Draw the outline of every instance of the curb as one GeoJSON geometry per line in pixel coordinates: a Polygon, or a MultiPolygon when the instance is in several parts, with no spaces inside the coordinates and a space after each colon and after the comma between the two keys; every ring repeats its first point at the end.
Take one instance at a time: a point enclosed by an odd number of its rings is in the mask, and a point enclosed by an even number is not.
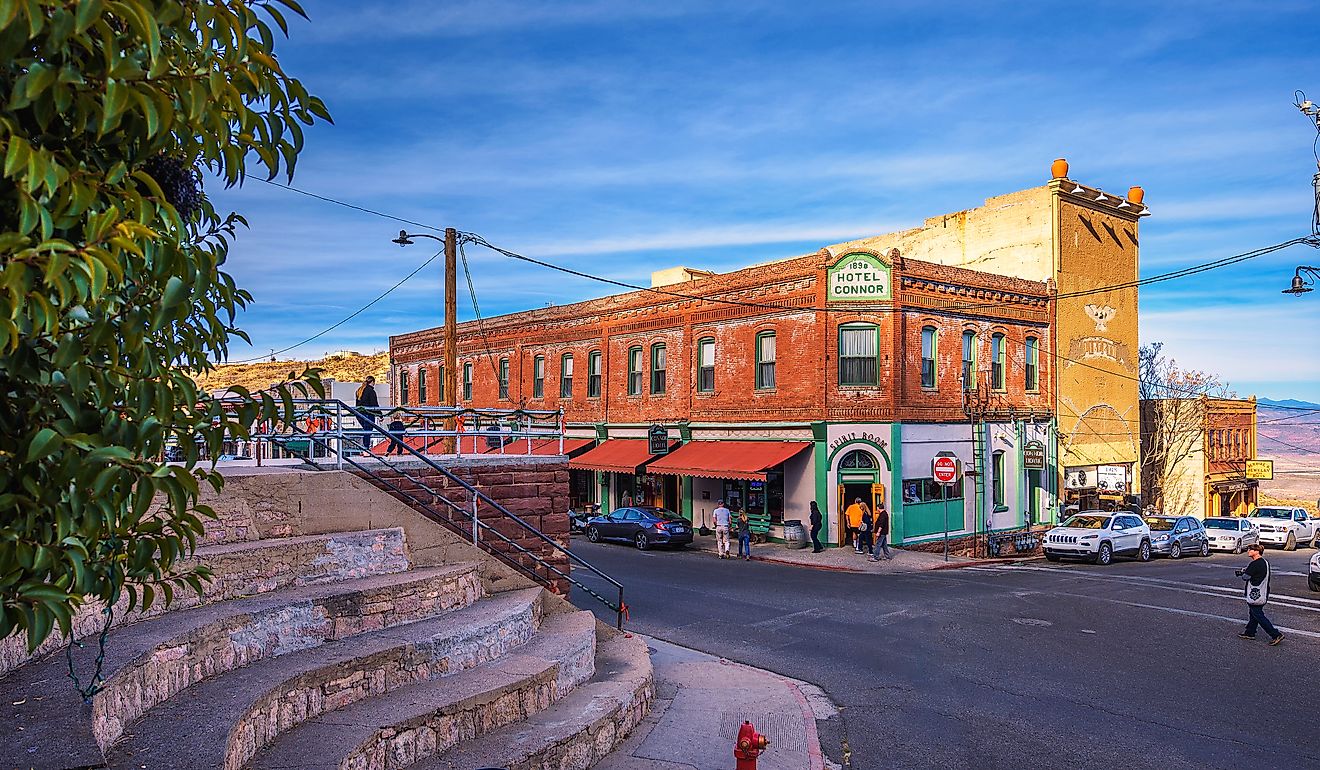
{"type": "Polygon", "coordinates": [[[823,751],[820,745],[819,735],[816,726],[816,717],[796,681],[771,671],[721,657],[721,662],[731,666],[743,668],[778,681],[790,690],[798,704],[805,728],[805,735],[810,763],[810,770],[825,770],[823,751]]]}
{"type": "Polygon", "coordinates": [[[1013,559],[1005,559],[1001,558],[991,559],[986,559],[957,563],[951,563],[938,565],[930,568],[926,571],[949,570],[970,567],[992,565],[1018,564],[1040,560],[1043,557],[1029,557],[1031,558],[1013,559]]]}

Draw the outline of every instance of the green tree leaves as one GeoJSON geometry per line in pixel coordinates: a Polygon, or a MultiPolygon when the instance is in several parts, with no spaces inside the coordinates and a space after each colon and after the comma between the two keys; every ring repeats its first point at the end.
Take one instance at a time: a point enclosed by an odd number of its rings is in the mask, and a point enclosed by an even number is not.
{"type": "MultiPolygon", "coordinates": [[[[236,315],[252,299],[221,268],[242,217],[217,212],[208,200],[174,200],[188,184],[162,185],[147,169],[165,158],[237,185],[252,168],[269,177],[292,173],[307,125],[330,118],[322,102],[281,70],[270,25],[287,30],[280,9],[302,14],[297,3],[277,0],[0,0],[0,569],[0,637],[25,632],[33,650],[56,629],[68,636],[74,611],[85,602],[169,602],[179,589],[199,591],[208,573],[183,561],[195,549],[208,509],[196,505],[201,482],[219,488],[220,476],[199,462],[199,445],[218,455],[225,436],[245,438],[255,421],[288,417],[288,387],[223,404],[198,391],[188,373],[207,370],[226,355],[236,315]],[[168,445],[181,447],[186,461],[166,466],[159,461],[168,445]]],[[[295,378],[319,391],[315,371],[295,378]]]]}

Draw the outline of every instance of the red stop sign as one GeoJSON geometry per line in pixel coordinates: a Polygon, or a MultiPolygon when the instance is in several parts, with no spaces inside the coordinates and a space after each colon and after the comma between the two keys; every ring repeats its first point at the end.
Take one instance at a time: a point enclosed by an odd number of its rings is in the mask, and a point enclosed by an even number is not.
{"type": "Polygon", "coordinates": [[[936,482],[945,485],[952,484],[956,481],[958,468],[956,458],[947,456],[938,456],[933,459],[932,468],[933,477],[936,482]]]}

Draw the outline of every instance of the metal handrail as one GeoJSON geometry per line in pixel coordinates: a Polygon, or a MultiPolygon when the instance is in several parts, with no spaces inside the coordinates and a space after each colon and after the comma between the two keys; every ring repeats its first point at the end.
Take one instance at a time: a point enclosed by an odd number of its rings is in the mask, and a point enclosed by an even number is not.
{"type": "MultiPolygon", "coordinates": [[[[298,399],[294,402],[335,407],[336,412],[342,411],[362,423],[353,435],[377,433],[387,439],[389,447],[401,450],[468,492],[473,504],[470,511],[436,491],[417,478],[409,475],[366,447],[364,453],[444,503],[451,509],[472,517],[473,544],[485,549],[522,573],[543,584],[549,584],[549,580],[505,553],[480,542],[479,532],[494,533],[497,538],[533,561],[538,566],[564,579],[607,606],[616,613],[616,626],[621,629],[626,610],[623,585],[581,557],[564,547],[481,491],[381,427],[370,415],[337,399],[298,399]],[[617,604],[512,540],[487,523],[481,521],[477,511],[477,501],[482,501],[566,557],[574,564],[594,574],[618,590],[617,604]]],[[[447,519],[423,500],[419,499],[343,451],[344,433],[341,424],[336,435],[338,441],[334,444],[319,435],[302,430],[295,424],[288,426],[295,435],[325,447],[341,462],[346,462],[387,487],[417,503],[437,522],[453,524],[452,519],[447,519]]],[[[254,434],[251,438],[269,440],[290,434],[254,434]]]]}

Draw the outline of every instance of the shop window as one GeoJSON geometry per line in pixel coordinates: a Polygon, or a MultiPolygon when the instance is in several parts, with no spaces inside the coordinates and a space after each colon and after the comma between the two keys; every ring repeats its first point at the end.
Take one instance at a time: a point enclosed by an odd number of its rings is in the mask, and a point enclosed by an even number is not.
{"type": "Polygon", "coordinates": [[[589,398],[597,398],[601,396],[602,373],[602,355],[600,351],[593,351],[589,354],[588,367],[588,375],[587,394],[589,398]]]}
{"type": "Polygon", "coordinates": [[[840,462],[839,467],[842,469],[873,469],[877,467],[874,457],[868,452],[861,450],[854,450],[845,455],[840,462]]]}
{"type": "Polygon", "coordinates": [[[936,361],[937,339],[937,329],[932,326],[927,326],[922,329],[921,343],[922,347],[921,376],[921,387],[926,388],[936,388],[936,361]]]}
{"type": "Polygon", "coordinates": [[[666,391],[666,346],[662,343],[652,344],[650,360],[651,370],[650,393],[654,395],[663,395],[666,391]]]}
{"type": "Polygon", "coordinates": [[[629,348],[627,356],[628,366],[627,393],[631,395],[640,395],[642,391],[643,374],[642,367],[642,349],[639,345],[629,348]]]}
{"type": "Polygon", "coordinates": [[[501,400],[509,400],[509,362],[507,358],[503,358],[499,360],[498,371],[498,395],[501,400]]]}
{"type": "Polygon", "coordinates": [[[1003,451],[996,451],[992,453],[992,499],[993,505],[997,508],[1001,507],[1005,505],[1005,473],[1004,464],[1005,460],[1003,451]]]}
{"type": "Polygon", "coordinates": [[[976,390],[976,359],[977,337],[976,333],[972,331],[964,331],[962,338],[962,379],[964,390],[976,390]]]}
{"type": "Polygon", "coordinates": [[[872,325],[864,326],[848,326],[840,328],[838,345],[839,367],[839,385],[844,386],[878,386],[878,328],[872,325]]]}
{"type": "Polygon", "coordinates": [[[418,371],[418,378],[417,382],[418,388],[418,403],[424,406],[427,402],[427,373],[425,367],[420,367],[418,371]]]}
{"type": "Polygon", "coordinates": [[[1039,360],[1038,339],[1034,337],[1027,337],[1025,341],[1025,389],[1030,392],[1038,391],[1039,386],[1038,364],[1039,360]]]}
{"type": "Polygon", "coordinates": [[[755,361],[756,365],[754,383],[755,388],[762,390],[776,388],[776,334],[772,330],[756,334],[755,343],[755,361]]]}
{"type": "Polygon", "coordinates": [[[544,395],[544,384],[545,362],[544,356],[539,355],[534,357],[533,366],[533,398],[542,398],[544,395]]]}
{"type": "Polygon", "coordinates": [[[400,370],[399,382],[400,404],[406,406],[409,402],[409,372],[406,370],[400,370]]]}
{"type": "Polygon", "coordinates": [[[561,358],[560,383],[560,397],[568,399],[572,397],[574,359],[573,354],[564,354],[561,358]]]}
{"type": "Polygon", "coordinates": [[[715,340],[711,338],[705,338],[698,341],[698,359],[697,388],[698,392],[713,392],[715,384],[715,340]]]}
{"type": "Polygon", "coordinates": [[[1005,390],[1006,349],[1005,337],[1002,333],[992,334],[991,345],[991,389],[996,390],[1005,390]]]}
{"type": "Polygon", "coordinates": [[[438,373],[436,386],[437,400],[437,404],[444,405],[446,402],[446,381],[445,374],[446,370],[444,366],[440,366],[437,371],[438,373]]]}
{"type": "Polygon", "coordinates": [[[463,396],[465,401],[471,401],[473,388],[473,364],[469,362],[463,365],[463,396]]]}
{"type": "Polygon", "coordinates": [[[963,496],[962,484],[945,487],[935,482],[933,478],[904,479],[902,490],[904,504],[916,504],[930,502],[938,502],[945,499],[946,489],[949,500],[961,500],[963,496]]]}

